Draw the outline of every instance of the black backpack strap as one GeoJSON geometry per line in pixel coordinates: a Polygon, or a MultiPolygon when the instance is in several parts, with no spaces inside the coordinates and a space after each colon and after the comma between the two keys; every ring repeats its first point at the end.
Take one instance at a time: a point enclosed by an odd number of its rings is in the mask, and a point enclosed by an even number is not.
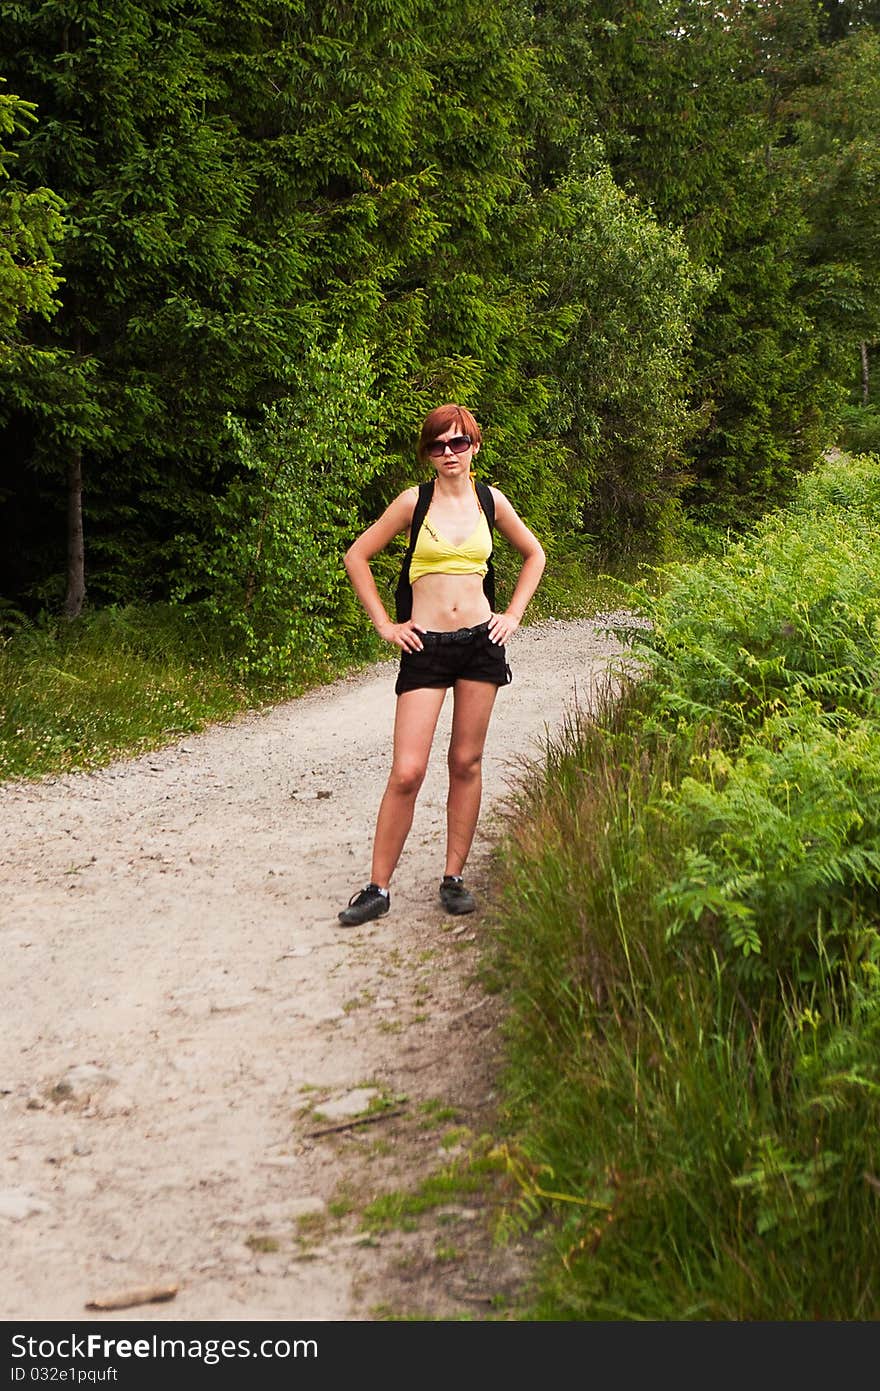
{"type": "Polygon", "coordinates": [[[475,487],[478,499],[486,517],[490,530],[490,534],[494,530],[495,520],[495,505],[494,496],[490,487],[482,482],[475,482],[475,487]]]}
{"type": "MultiPolygon", "coordinates": [[[[494,530],[495,520],[495,501],[490,487],[480,482],[474,482],[478,500],[486,517],[491,536],[494,530]]],[[[491,609],[494,614],[496,605],[494,564],[490,553],[487,566],[487,572],[483,581],[483,588],[491,609]]]]}
{"type": "Polygon", "coordinates": [[[433,479],[419,485],[418,494],[411,523],[408,546],[403,560],[395,594],[396,622],[406,622],[412,615],[412,593],[409,577],[411,561],[421,527],[430,505],[434,488],[433,479]]]}
{"type": "Polygon", "coordinates": [[[434,487],[434,480],[430,480],[419,485],[417,501],[414,510],[410,529],[407,558],[409,560],[413,554],[417,541],[419,532],[426,516],[433,497],[434,487]]]}

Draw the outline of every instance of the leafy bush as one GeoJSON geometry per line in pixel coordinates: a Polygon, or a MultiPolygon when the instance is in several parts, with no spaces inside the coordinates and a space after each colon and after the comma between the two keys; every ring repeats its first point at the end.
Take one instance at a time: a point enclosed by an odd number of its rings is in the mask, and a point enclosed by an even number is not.
{"type": "Polygon", "coordinates": [[[568,489],[580,526],[597,539],[604,554],[619,559],[635,552],[661,554],[682,520],[676,500],[689,479],[683,464],[684,443],[697,424],[688,404],[692,320],[716,279],[689,259],[682,236],[661,226],[648,208],[616,186],[609,168],[564,181],[558,211],[564,227],[547,242],[541,273],[548,279],[551,296],[579,308],[556,362],[560,383],[556,426],[570,452],[568,489]]]}
{"type": "Polygon", "coordinates": [[[679,945],[701,943],[730,965],[738,989],[757,1006],[783,980],[802,988],[821,974],[853,968],[864,947],[869,923],[880,925],[880,727],[848,715],[830,724],[816,705],[805,702],[792,711],[769,717],[756,734],[743,739],[734,758],[716,749],[704,757],[698,776],[686,776],[667,796],[667,806],[682,838],[681,872],[657,896],[658,909],[668,914],[668,933],[679,945]]]}
{"type": "Polygon", "coordinates": [[[880,598],[876,578],[880,564],[880,478],[871,458],[826,467],[804,481],[791,509],[771,515],[746,540],[728,547],[722,556],[668,568],[665,584],[648,595],[644,586],[629,593],[647,621],[632,649],[644,668],[658,722],[677,717],[689,727],[701,721],[712,722],[729,742],[784,703],[814,698],[830,716],[835,710],[877,713],[876,681],[880,667],[880,598]]]}
{"type": "Polygon", "coordinates": [[[340,336],[328,350],[313,349],[291,375],[291,394],[265,409],[257,426],[229,417],[228,424],[237,452],[239,471],[224,493],[214,499],[212,531],[190,551],[176,581],[177,600],[198,599],[201,610],[226,631],[243,677],[281,681],[313,677],[333,654],[343,653],[347,642],[356,648],[362,628],[342,562],[343,552],[358,530],[362,489],[382,467],[382,401],[373,391],[374,379],[365,349],[347,347],[340,336]]]}
{"type": "Polygon", "coordinates": [[[642,605],[649,622],[633,647],[644,667],[645,728],[659,737],[672,717],[688,760],[665,796],[661,813],[675,821],[681,847],[657,901],[675,939],[702,940],[728,962],[738,988],[759,996],[780,979],[802,984],[815,975],[817,951],[825,954],[823,969],[853,962],[880,883],[880,593],[875,582],[880,559],[880,481],[870,458],[826,466],[803,481],[791,508],[764,520],[749,537],[718,557],[669,570],[669,585],[642,605]]]}

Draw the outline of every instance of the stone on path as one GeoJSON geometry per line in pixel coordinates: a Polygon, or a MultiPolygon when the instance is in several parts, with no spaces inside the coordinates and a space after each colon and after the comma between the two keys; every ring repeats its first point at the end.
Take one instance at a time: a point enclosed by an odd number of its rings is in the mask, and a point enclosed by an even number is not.
{"type": "Polygon", "coordinates": [[[375,1088],[356,1088],[330,1101],[321,1103],[315,1107],[316,1112],[330,1120],[335,1120],[358,1116],[367,1110],[371,1101],[379,1096],[379,1090],[375,1088]]]}
{"type": "Polygon", "coordinates": [[[20,1221],[30,1216],[49,1211],[51,1205],[22,1189],[0,1190],[0,1218],[6,1218],[13,1221],[20,1221]]]}

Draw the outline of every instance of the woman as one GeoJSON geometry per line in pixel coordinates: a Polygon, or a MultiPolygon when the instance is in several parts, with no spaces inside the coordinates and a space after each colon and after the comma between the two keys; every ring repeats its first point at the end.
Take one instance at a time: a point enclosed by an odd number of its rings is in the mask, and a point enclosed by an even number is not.
{"type": "Polygon", "coordinates": [[[386,914],[390,906],[389,886],[411,826],[417,796],[425,775],[436,725],[447,689],[452,688],[454,704],[448,764],[446,869],[438,892],[449,914],[471,913],[477,905],[461,878],[477,824],[482,788],[481,759],[497,689],[511,680],[504,645],[516,630],[545,568],[544,550],[501,491],[473,482],[472,466],[483,439],[479,426],[469,410],[450,402],[430,412],[422,425],[417,451],[419,461],[432,463],[436,475],[432,482],[405,490],[354,542],[345,555],[346,570],[357,595],[380,636],[401,649],[392,766],[376,823],[370,883],[338,915],[343,926],[357,925],[386,914]],[[388,617],[370,568],[370,560],[404,531],[409,532],[409,546],[396,596],[396,621],[388,617]],[[493,524],[524,558],[515,588],[505,612],[494,612],[494,586],[491,560],[493,524]]]}

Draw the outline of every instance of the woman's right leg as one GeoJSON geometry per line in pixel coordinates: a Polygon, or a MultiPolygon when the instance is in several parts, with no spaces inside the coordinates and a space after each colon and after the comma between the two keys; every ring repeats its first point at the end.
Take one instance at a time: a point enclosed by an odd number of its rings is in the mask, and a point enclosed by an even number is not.
{"type": "Polygon", "coordinates": [[[416,800],[426,772],[436,725],[447,688],[418,688],[398,695],[395,720],[392,768],[378,814],[374,842],[371,875],[372,882],[383,889],[388,887],[412,824],[416,800]]]}

